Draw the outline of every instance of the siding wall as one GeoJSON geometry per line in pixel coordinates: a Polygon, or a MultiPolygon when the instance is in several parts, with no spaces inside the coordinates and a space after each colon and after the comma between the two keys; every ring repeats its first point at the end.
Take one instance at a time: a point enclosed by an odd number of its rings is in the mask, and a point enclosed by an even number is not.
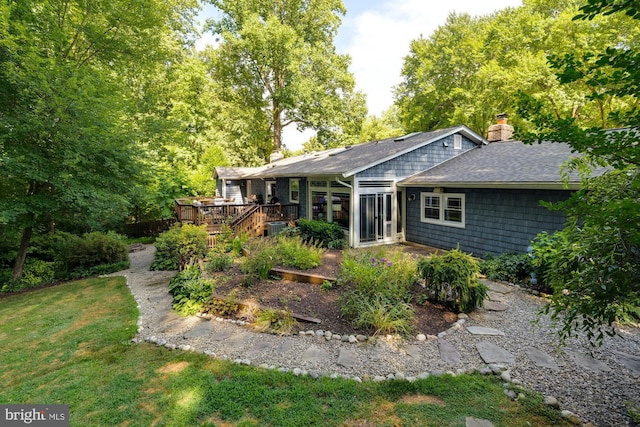
{"type": "Polygon", "coordinates": [[[258,194],[262,194],[264,198],[265,190],[265,184],[264,180],[258,179],[252,179],[251,181],[250,179],[251,187],[251,194],[246,194],[245,196],[247,197],[253,194],[257,196],[258,194]]]}
{"type": "Polygon", "coordinates": [[[405,238],[408,241],[445,249],[455,248],[459,243],[461,250],[482,257],[487,254],[496,255],[506,252],[525,253],[531,241],[541,231],[553,232],[562,229],[566,218],[562,212],[550,211],[539,204],[541,200],[555,202],[567,199],[572,192],[565,190],[512,190],[490,189],[445,189],[446,193],[465,193],[465,229],[421,222],[420,199],[420,192],[431,192],[434,188],[406,188],[406,195],[415,194],[416,200],[407,203],[405,238]]]}
{"type": "MultiPolygon", "coordinates": [[[[411,152],[385,162],[357,174],[357,178],[372,178],[401,179],[425,170],[477,146],[477,145],[465,137],[462,137],[462,149],[456,151],[453,146],[453,135],[434,142],[411,152]],[[449,147],[443,147],[443,142],[447,143],[449,147]]],[[[391,145],[394,142],[386,142],[391,145]]]]}

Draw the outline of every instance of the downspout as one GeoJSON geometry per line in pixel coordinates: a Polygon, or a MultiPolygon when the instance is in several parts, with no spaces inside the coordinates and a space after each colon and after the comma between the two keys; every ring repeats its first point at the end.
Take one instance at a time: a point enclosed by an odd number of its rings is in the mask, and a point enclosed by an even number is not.
{"type": "Polygon", "coordinates": [[[338,183],[342,185],[351,189],[353,189],[353,186],[347,183],[342,181],[338,178],[336,176],[335,181],[338,183]]]}

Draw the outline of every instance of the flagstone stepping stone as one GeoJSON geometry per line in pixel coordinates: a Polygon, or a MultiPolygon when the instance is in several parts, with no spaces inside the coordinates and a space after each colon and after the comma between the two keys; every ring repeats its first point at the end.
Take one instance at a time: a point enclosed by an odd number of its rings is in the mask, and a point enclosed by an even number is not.
{"type": "Polygon", "coordinates": [[[473,335],[484,335],[501,336],[505,336],[504,332],[501,331],[493,328],[478,326],[467,326],[466,329],[473,335]]]}
{"type": "Polygon", "coordinates": [[[262,354],[263,353],[267,350],[269,350],[272,346],[268,343],[264,341],[258,341],[251,349],[247,351],[246,356],[251,357],[262,354]]]}
{"type": "Polygon", "coordinates": [[[356,365],[358,361],[358,357],[355,351],[350,349],[342,348],[340,351],[337,362],[337,364],[342,366],[346,368],[351,368],[356,365]]]}
{"type": "Polygon", "coordinates": [[[497,311],[499,312],[508,310],[508,306],[502,303],[493,301],[486,301],[483,304],[483,308],[486,310],[493,311],[497,311]]]}
{"type": "Polygon", "coordinates": [[[185,339],[201,337],[209,335],[211,331],[210,321],[203,321],[201,320],[192,328],[183,335],[185,339]]]}
{"type": "Polygon", "coordinates": [[[445,362],[449,364],[459,364],[462,358],[460,352],[451,344],[447,341],[439,337],[438,342],[439,350],[441,359],[445,362]]]}
{"type": "Polygon", "coordinates": [[[502,363],[506,363],[510,364],[515,363],[515,356],[511,353],[504,349],[490,342],[483,341],[476,344],[476,347],[481,357],[485,363],[489,364],[502,363]]]}
{"type": "Polygon", "coordinates": [[[294,344],[295,341],[291,339],[283,339],[276,349],[276,352],[280,353],[284,353],[291,350],[293,348],[294,344]]]}
{"type": "Polygon", "coordinates": [[[242,347],[246,344],[251,342],[255,335],[251,333],[247,332],[243,332],[238,334],[230,336],[226,341],[232,347],[238,347],[236,348],[242,347]]]}
{"type": "Polygon", "coordinates": [[[504,297],[504,294],[496,292],[490,290],[487,292],[487,296],[490,301],[502,302],[504,297]]]}
{"type": "Polygon", "coordinates": [[[472,417],[466,417],[465,420],[465,427],[494,427],[494,425],[491,421],[483,419],[480,419],[472,417]]]}
{"type": "Polygon", "coordinates": [[[513,292],[514,288],[503,284],[490,281],[483,281],[484,284],[488,287],[490,291],[496,292],[501,294],[505,294],[513,292]]]}
{"type": "Polygon", "coordinates": [[[163,327],[159,331],[166,333],[173,333],[177,332],[185,327],[188,323],[188,318],[179,318],[174,320],[169,320],[163,323],[163,327]]]}
{"type": "Polygon", "coordinates": [[[213,341],[222,341],[228,339],[232,334],[233,336],[233,331],[229,330],[220,330],[222,331],[217,331],[212,334],[210,338],[213,341]]]}
{"type": "Polygon", "coordinates": [[[329,354],[325,351],[315,346],[311,346],[303,353],[302,357],[302,361],[314,363],[322,362],[329,359],[329,354]]]}
{"type": "Polygon", "coordinates": [[[408,356],[415,360],[419,360],[421,357],[421,347],[414,345],[407,345],[404,350],[408,356]]]}
{"type": "Polygon", "coordinates": [[[370,355],[369,360],[376,361],[384,359],[385,355],[391,353],[397,352],[387,343],[379,339],[374,346],[370,355]]]}
{"type": "Polygon", "coordinates": [[[589,369],[597,373],[605,372],[609,372],[610,368],[605,363],[590,356],[582,353],[574,349],[567,349],[566,352],[571,358],[574,362],[574,363],[580,367],[589,369]]]}
{"type": "Polygon", "coordinates": [[[547,368],[553,370],[559,370],[559,367],[554,358],[548,354],[536,348],[530,347],[525,350],[525,352],[529,358],[536,366],[541,367],[547,368]]]}
{"type": "Polygon", "coordinates": [[[618,357],[619,361],[629,369],[635,372],[640,373],[640,357],[632,355],[617,351],[613,351],[618,357]]]}

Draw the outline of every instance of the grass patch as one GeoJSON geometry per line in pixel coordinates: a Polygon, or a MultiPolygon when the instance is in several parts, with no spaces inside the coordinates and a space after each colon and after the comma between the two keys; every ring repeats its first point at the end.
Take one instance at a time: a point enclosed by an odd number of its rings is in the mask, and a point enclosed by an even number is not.
{"type": "Polygon", "coordinates": [[[207,426],[356,426],[413,425],[462,426],[466,415],[490,419],[496,426],[563,425],[557,413],[546,409],[534,395],[523,402],[512,402],[503,394],[501,382],[494,378],[478,376],[432,377],[412,383],[404,381],[358,383],[339,379],[313,379],[237,365],[189,352],[173,351],[147,344],[130,344],[136,329],[137,308],[123,278],[98,278],[74,282],[0,299],[0,334],[3,344],[0,348],[0,386],[2,403],[58,403],[70,405],[71,426],[150,426],[207,426]]]}

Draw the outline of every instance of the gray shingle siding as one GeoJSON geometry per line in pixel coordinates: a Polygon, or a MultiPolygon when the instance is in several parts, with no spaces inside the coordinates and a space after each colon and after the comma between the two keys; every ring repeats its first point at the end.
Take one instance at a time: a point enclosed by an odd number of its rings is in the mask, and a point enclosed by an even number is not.
{"type": "Polygon", "coordinates": [[[420,192],[431,192],[433,188],[407,188],[407,194],[416,194],[416,200],[407,204],[407,217],[405,235],[408,241],[446,249],[454,248],[459,244],[461,250],[481,257],[487,254],[495,255],[506,252],[525,253],[532,239],[541,231],[553,232],[563,228],[566,219],[563,213],[551,211],[539,204],[541,200],[555,202],[567,199],[572,192],[563,190],[514,190],[492,189],[446,189],[446,193],[465,193],[465,229],[421,222],[420,199],[420,192]]]}
{"type": "MultiPolygon", "coordinates": [[[[458,150],[454,150],[453,141],[454,137],[451,135],[446,137],[411,152],[382,163],[357,174],[358,178],[374,178],[401,179],[425,170],[477,146],[477,145],[465,137],[462,137],[462,149],[458,150]],[[443,142],[447,143],[448,147],[443,147],[443,142]]],[[[394,142],[384,142],[391,145],[394,142]]]]}

